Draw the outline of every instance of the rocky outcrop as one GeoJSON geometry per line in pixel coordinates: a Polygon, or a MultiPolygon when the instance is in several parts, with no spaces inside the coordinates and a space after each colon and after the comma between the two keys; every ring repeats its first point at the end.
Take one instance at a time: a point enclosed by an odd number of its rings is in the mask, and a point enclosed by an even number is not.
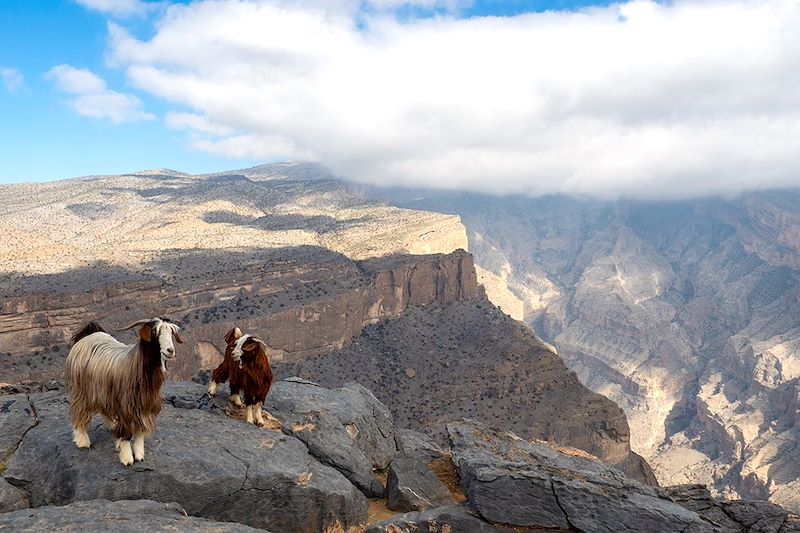
{"type": "Polygon", "coordinates": [[[124,500],[111,502],[107,500],[92,500],[84,502],[78,502],[63,506],[46,506],[31,510],[18,511],[0,515],[0,530],[23,532],[57,531],[67,533],[104,533],[108,531],[123,533],[137,533],[143,531],[178,531],[191,533],[213,531],[221,533],[234,532],[252,533],[265,531],[240,524],[225,522],[219,522],[190,516],[177,504],[163,503],[147,500],[124,500]]]}
{"type": "Polygon", "coordinates": [[[553,450],[548,445],[528,443],[511,434],[495,432],[474,421],[463,421],[447,424],[453,449],[453,461],[460,475],[462,487],[471,508],[489,523],[525,528],[565,529],[574,528],[582,531],[639,532],[712,531],[710,527],[696,514],[674,503],[661,491],[626,478],[621,472],[580,454],[566,455],[553,450]]]}
{"type": "Polygon", "coordinates": [[[446,505],[425,511],[399,515],[374,524],[367,529],[367,533],[395,533],[399,531],[415,531],[435,533],[446,531],[483,532],[536,531],[617,532],[693,532],[726,533],[762,532],[789,533],[797,530],[798,519],[776,505],[763,502],[724,501],[712,499],[707,489],[697,486],[672,487],[666,490],[650,487],[634,481],[583,452],[542,442],[528,442],[511,433],[496,431],[470,419],[448,424],[454,464],[460,475],[462,488],[467,499],[463,505],[446,505]]]}
{"type": "MultiPolygon", "coordinates": [[[[396,429],[387,410],[370,392],[355,383],[334,391],[296,378],[276,383],[268,406],[282,421],[280,430],[260,429],[241,420],[241,410],[231,407],[224,392],[211,399],[200,382],[166,382],[162,391],[165,403],[156,433],[146,441],[146,459],[126,469],[119,464],[110,432],[98,421],[91,426],[92,449],[83,451],[72,445],[65,394],[59,382],[0,389],[0,400],[11,399],[19,406],[0,412],[0,422],[18,441],[0,477],[0,529],[28,531],[173,530],[251,531],[244,525],[282,533],[348,531],[395,533],[399,531],[464,532],[538,531],[543,528],[576,531],[711,531],[715,532],[766,531],[785,533],[797,530],[798,518],[769,503],[712,500],[702,487],[674,487],[666,491],[636,482],[583,451],[541,442],[528,442],[509,432],[490,429],[476,421],[464,420],[448,424],[449,445],[441,448],[419,433],[396,429]],[[364,465],[389,464],[389,508],[400,502],[428,510],[400,515],[369,525],[366,498],[347,478],[364,465]],[[26,415],[26,403],[34,417],[34,425],[10,423],[26,415]],[[346,452],[362,458],[360,462],[346,462],[346,452]],[[309,446],[295,437],[303,435],[309,446]],[[288,427],[302,422],[305,428],[288,427]],[[351,442],[341,440],[342,431],[351,442]]],[[[388,516],[370,503],[369,517],[388,516]]]]}
{"type": "Polygon", "coordinates": [[[721,531],[742,532],[763,532],[770,531],[787,533],[800,531],[800,517],[788,515],[783,508],[765,501],[730,501],[713,499],[707,487],[700,485],[681,485],[681,486],[666,487],[666,491],[675,502],[697,513],[709,522],[717,525],[721,531]]]}
{"type": "Polygon", "coordinates": [[[647,463],[630,451],[628,426],[623,412],[607,399],[586,389],[564,365],[561,359],[540,342],[529,328],[510,318],[482,297],[475,300],[458,301],[444,306],[410,307],[401,317],[367,327],[352,345],[323,357],[310,358],[295,364],[276,363],[275,368],[279,375],[297,375],[333,388],[355,380],[374,392],[377,397],[391,409],[398,425],[434,435],[442,443],[446,442],[445,423],[460,417],[475,417],[528,438],[546,439],[585,450],[614,465],[618,465],[640,480],[655,483],[647,463]]]}
{"type": "Polygon", "coordinates": [[[394,424],[390,411],[368,390],[354,382],[337,389],[327,389],[311,382],[294,379],[289,379],[275,384],[269,396],[267,410],[280,421],[285,432],[303,441],[309,448],[310,453],[325,464],[333,466],[341,472],[367,496],[379,498],[385,496],[385,486],[373,475],[373,470],[386,468],[397,453],[394,424]]]}
{"type": "MultiPolygon", "coordinates": [[[[222,410],[177,408],[167,404],[159,417],[157,432],[146,441],[146,460],[126,469],[119,463],[110,432],[98,422],[91,427],[92,450],[81,450],[72,445],[65,396],[61,390],[29,395],[39,423],[27,432],[6,466],[3,476],[6,482],[25,492],[30,506],[63,505],[79,501],[141,499],[178,503],[191,515],[222,521],[233,521],[268,530],[286,532],[320,531],[337,523],[345,528],[363,523],[367,516],[367,500],[338,470],[317,461],[301,441],[280,433],[262,429],[222,416],[222,410]]],[[[185,389],[170,396],[179,398],[185,389]]]]}

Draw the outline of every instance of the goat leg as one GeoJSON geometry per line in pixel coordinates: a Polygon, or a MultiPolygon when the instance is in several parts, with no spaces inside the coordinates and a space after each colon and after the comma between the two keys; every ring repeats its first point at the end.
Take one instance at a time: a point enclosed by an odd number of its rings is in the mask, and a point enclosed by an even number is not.
{"type": "Polygon", "coordinates": [[[135,461],[143,461],[145,457],[144,438],[144,434],[135,434],[133,441],[133,454],[135,461]]]}
{"type": "Polygon", "coordinates": [[[118,441],[119,453],[119,458],[121,463],[125,466],[129,466],[133,464],[134,459],[131,447],[131,441],[119,439],[118,441]]]}

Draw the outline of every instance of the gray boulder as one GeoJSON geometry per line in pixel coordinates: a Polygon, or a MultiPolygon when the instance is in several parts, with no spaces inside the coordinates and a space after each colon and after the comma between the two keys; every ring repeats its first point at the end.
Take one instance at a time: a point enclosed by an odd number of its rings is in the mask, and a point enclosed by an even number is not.
{"type": "Polygon", "coordinates": [[[393,460],[389,467],[387,479],[388,503],[388,509],[404,512],[413,511],[424,511],[432,508],[450,505],[455,503],[448,489],[431,471],[424,460],[420,458],[404,458],[400,457],[393,460]]]}
{"type": "Polygon", "coordinates": [[[373,524],[366,529],[363,533],[399,533],[403,532],[426,533],[508,533],[513,530],[493,526],[470,513],[467,509],[461,506],[449,506],[434,509],[423,512],[413,512],[395,516],[390,519],[373,524]]]}
{"type": "Polygon", "coordinates": [[[492,430],[477,421],[464,420],[447,425],[455,464],[460,476],[463,490],[472,509],[488,522],[524,528],[576,529],[580,531],[605,532],[640,532],[661,533],[714,531],[713,527],[697,514],[675,503],[662,491],[627,478],[623,473],[577,451],[570,455],[546,445],[527,442],[510,433],[492,430]]]}
{"type": "Polygon", "coordinates": [[[237,524],[220,522],[190,516],[176,503],[163,503],[147,500],[121,501],[93,500],[84,502],[78,502],[59,507],[49,506],[23,510],[0,515],[0,530],[37,533],[47,531],[57,531],[65,533],[104,533],[110,531],[118,533],[138,533],[143,531],[154,532],[205,532],[212,531],[222,533],[231,532],[255,533],[264,531],[237,524]]]}
{"type": "Polygon", "coordinates": [[[694,484],[665,487],[666,491],[675,502],[691,510],[696,512],[710,522],[718,525],[722,531],[761,533],[786,533],[800,531],[800,520],[796,517],[788,515],[787,511],[780,506],[764,501],[735,501],[714,499],[706,486],[694,484]]]}
{"type": "Polygon", "coordinates": [[[364,522],[367,516],[367,502],[363,495],[338,471],[315,460],[301,441],[281,433],[266,430],[200,409],[179,409],[166,404],[158,420],[158,431],[146,441],[146,459],[127,469],[119,463],[111,433],[97,420],[89,430],[93,448],[86,450],[78,449],[72,444],[67,412],[67,399],[61,391],[30,395],[39,420],[39,424],[30,429],[8,464],[4,476],[9,483],[25,491],[32,506],[63,505],[77,501],[100,499],[119,500],[144,498],[162,502],[178,502],[189,514],[221,521],[232,521],[280,532],[319,531],[337,522],[346,528],[364,522]]]}
{"type": "Polygon", "coordinates": [[[448,450],[447,452],[430,437],[420,432],[408,429],[397,429],[396,431],[395,438],[399,455],[407,457],[418,457],[429,460],[429,461],[450,455],[448,450]]]}
{"type": "Polygon", "coordinates": [[[373,474],[373,469],[385,469],[397,452],[393,419],[390,412],[369,390],[358,384],[352,383],[336,389],[328,389],[314,383],[296,378],[290,378],[274,384],[267,400],[267,410],[281,422],[284,432],[294,436],[306,443],[312,455],[325,464],[329,464],[341,472],[368,497],[385,497],[385,487],[373,474]]]}

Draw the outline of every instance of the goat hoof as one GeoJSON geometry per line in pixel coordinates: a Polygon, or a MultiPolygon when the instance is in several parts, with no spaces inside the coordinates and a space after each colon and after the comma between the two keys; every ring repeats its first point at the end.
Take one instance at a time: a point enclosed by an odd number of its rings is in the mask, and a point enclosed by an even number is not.
{"type": "Polygon", "coordinates": [[[132,450],[130,441],[121,441],[119,448],[119,458],[121,463],[125,466],[131,466],[134,462],[134,458],[132,450]]]}
{"type": "Polygon", "coordinates": [[[90,439],[86,433],[80,433],[76,432],[74,435],[73,441],[78,448],[89,449],[91,445],[90,439]]]}
{"type": "Polygon", "coordinates": [[[231,403],[236,406],[239,407],[243,406],[243,401],[242,403],[240,396],[237,394],[233,394],[235,395],[231,395],[230,400],[231,403]]]}

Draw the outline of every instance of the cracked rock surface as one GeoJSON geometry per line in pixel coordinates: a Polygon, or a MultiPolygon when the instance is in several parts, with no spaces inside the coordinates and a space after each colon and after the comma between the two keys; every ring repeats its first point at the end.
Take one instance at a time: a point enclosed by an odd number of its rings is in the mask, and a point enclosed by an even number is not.
{"type": "Polygon", "coordinates": [[[6,529],[10,531],[25,532],[57,531],[65,533],[104,533],[108,531],[119,533],[138,533],[142,531],[178,531],[190,533],[212,531],[217,533],[238,532],[246,533],[263,531],[238,524],[218,522],[201,518],[187,516],[185,511],[176,503],[163,503],[147,500],[126,500],[113,502],[106,500],[93,500],[86,502],[77,502],[62,507],[48,506],[9,513],[0,515],[0,530],[6,529]]]}
{"type": "Polygon", "coordinates": [[[15,452],[26,432],[36,424],[36,417],[28,398],[28,394],[13,394],[0,397],[0,464],[5,463],[11,455],[15,452]]]}
{"type": "Polygon", "coordinates": [[[294,436],[306,443],[311,453],[323,463],[334,466],[369,497],[384,497],[385,489],[373,474],[373,469],[385,469],[397,453],[394,422],[390,411],[366,388],[356,383],[350,383],[339,388],[329,389],[308,381],[292,378],[275,383],[267,401],[267,410],[281,421],[284,432],[294,436]]]}
{"type": "MultiPolygon", "coordinates": [[[[367,500],[339,471],[315,460],[301,440],[273,431],[263,430],[205,409],[177,408],[167,402],[159,417],[157,432],[145,441],[146,459],[129,468],[120,465],[111,432],[96,418],[89,432],[92,443],[91,450],[78,449],[72,444],[67,399],[61,390],[29,395],[38,416],[38,424],[28,429],[17,450],[8,461],[3,476],[6,482],[23,491],[32,506],[63,505],[78,501],[101,499],[115,500],[146,499],[162,502],[178,502],[190,515],[223,521],[232,521],[273,531],[290,532],[320,531],[337,522],[346,528],[364,522],[367,516],[367,500]]],[[[0,406],[6,397],[0,397],[0,406]]]]}
{"type": "Polygon", "coordinates": [[[742,531],[750,533],[781,533],[800,532],[800,517],[788,515],[785,509],[775,504],[765,501],[735,501],[717,500],[711,497],[710,491],[706,486],[695,484],[671,486],[665,489],[676,502],[696,512],[707,520],[719,526],[721,531],[742,531]]]}
{"type": "Polygon", "coordinates": [[[538,528],[603,532],[636,532],[647,531],[652,533],[697,532],[714,531],[713,527],[697,514],[673,502],[663,491],[627,478],[623,473],[577,451],[572,455],[561,453],[547,445],[527,442],[510,433],[492,430],[477,421],[464,420],[448,424],[447,428],[452,446],[453,460],[459,473],[463,490],[472,509],[487,522],[523,528],[538,528]]]}

